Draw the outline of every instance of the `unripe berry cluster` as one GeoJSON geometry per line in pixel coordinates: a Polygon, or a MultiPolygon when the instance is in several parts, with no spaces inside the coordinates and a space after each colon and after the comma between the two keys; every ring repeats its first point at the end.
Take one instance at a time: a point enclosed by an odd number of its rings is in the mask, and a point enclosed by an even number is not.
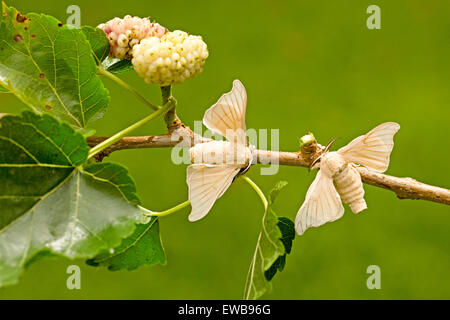
{"type": "Polygon", "coordinates": [[[154,83],[163,86],[180,83],[189,78],[196,76],[202,72],[205,61],[208,56],[207,46],[200,36],[194,36],[182,31],[177,30],[172,32],[167,33],[160,38],[156,37],[152,37],[142,40],[138,45],[134,46],[132,54],[133,57],[132,62],[137,73],[149,83],[154,83]]]}
{"type": "Polygon", "coordinates": [[[151,37],[155,37],[160,38],[169,31],[157,23],[153,23],[147,18],[134,17],[127,15],[122,19],[117,17],[105,23],[98,26],[100,28],[104,30],[108,38],[110,46],[110,58],[127,59],[131,58],[131,49],[143,39],[151,37]]]}

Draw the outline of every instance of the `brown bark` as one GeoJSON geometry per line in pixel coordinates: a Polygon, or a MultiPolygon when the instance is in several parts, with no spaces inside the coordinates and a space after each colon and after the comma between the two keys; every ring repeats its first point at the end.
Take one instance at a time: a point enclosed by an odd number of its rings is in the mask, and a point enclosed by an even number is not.
{"type": "MultiPolygon", "coordinates": [[[[364,183],[389,190],[393,191],[401,199],[421,199],[450,205],[450,190],[443,188],[426,184],[408,177],[402,178],[375,172],[364,167],[357,167],[364,183]]],[[[201,143],[211,141],[195,134],[188,128],[182,127],[180,138],[172,138],[172,135],[167,134],[152,136],[125,137],[99,154],[97,158],[99,160],[113,152],[119,150],[127,149],[150,148],[173,147],[182,141],[181,136],[186,136],[189,144],[201,143]]],[[[264,150],[256,150],[255,152],[258,163],[277,163],[281,165],[308,167],[313,159],[322,151],[321,146],[317,145],[315,156],[311,157],[311,150],[301,150],[297,152],[268,151],[264,150]]],[[[92,147],[107,139],[107,137],[88,137],[87,142],[92,147]]]]}

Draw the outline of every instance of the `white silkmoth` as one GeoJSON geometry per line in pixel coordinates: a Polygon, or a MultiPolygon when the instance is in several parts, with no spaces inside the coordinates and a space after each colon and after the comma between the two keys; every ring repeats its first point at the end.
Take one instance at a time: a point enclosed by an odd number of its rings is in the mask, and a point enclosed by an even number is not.
{"type": "Polygon", "coordinates": [[[248,169],[252,161],[252,149],[247,145],[245,117],[247,98],[246,91],[243,85],[239,80],[235,80],[231,91],[221,96],[217,103],[210,107],[204,114],[203,123],[209,129],[225,137],[228,141],[214,141],[198,144],[190,148],[190,156],[192,164],[187,167],[187,182],[189,190],[189,200],[193,209],[189,216],[189,221],[196,221],[204,217],[210,210],[215,202],[228,188],[237,174],[248,169]]]}
{"type": "Polygon", "coordinates": [[[342,202],[349,205],[353,213],[358,213],[368,208],[364,199],[364,191],[360,175],[356,167],[356,163],[378,172],[385,172],[389,166],[390,155],[394,145],[393,137],[400,128],[399,124],[392,122],[388,122],[379,125],[366,134],[358,137],[336,152],[328,152],[329,143],[323,154],[312,163],[311,168],[321,168],[307,192],[305,200],[297,214],[295,224],[297,233],[302,235],[308,227],[317,227],[325,223],[339,219],[344,213],[342,202]]]}

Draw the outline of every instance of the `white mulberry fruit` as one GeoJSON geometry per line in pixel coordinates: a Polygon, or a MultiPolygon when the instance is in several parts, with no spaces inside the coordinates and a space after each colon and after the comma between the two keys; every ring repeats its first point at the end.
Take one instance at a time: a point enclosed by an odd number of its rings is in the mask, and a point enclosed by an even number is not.
{"type": "Polygon", "coordinates": [[[97,27],[100,28],[105,32],[108,38],[110,46],[110,57],[121,59],[131,59],[131,50],[135,45],[140,43],[142,39],[153,37],[160,38],[169,31],[157,23],[153,23],[147,18],[134,17],[127,15],[122,19],[117,17],[97,27]]]}
{"type": "Polygon", "coordinates": [[[133,57],[132,62],[136,72],[148,83],[154,83],[163,86],[180,83],[201,73],[205,62],[208,56],[207,46],[200,36],[194,36],[179,30],[164,34],[161,38],[153,37],[142,40],[139,44],[134,46],[132,54],[133,57]]]}

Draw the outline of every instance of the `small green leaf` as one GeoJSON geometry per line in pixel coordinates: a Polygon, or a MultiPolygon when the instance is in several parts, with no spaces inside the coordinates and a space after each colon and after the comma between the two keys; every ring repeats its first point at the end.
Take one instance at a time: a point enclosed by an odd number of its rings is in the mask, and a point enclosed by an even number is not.
{"type": "Polygon", "coordinates": [[[95,129],[91,128],[83,128],[77,131],[82,134],[85,138],[95,135],[96,131],[95,129]]]}
{"type": "Polygon", "coordinates": [[[26,110],[21,116],[3,116],[0,121],[0,286],[16,283],[24,267],[44,252],[70,258],[91,258],[103,250],[118,246],[122,240],[134,232],[136,222],[140,221],[142,216],[138,206],[139,200],[136,194],[135,186],[126,169],[120,165],[109,163],[86,164],[89,148],[84,137],[67,124],[59,122],[48,114],[38,115],[26,110]]]}
{"type": "Polygon", "coordinates": [[[265,271],[265,278],[268,280],[266,281],[271,281],[277,272],[279,271],[281,272],[284,268],[286,261],[286,254],[283,255],[278,257],[277,259],[268,270],[265,271]]]}
{"type": "Polygon", "coordinates": [[[271,191],[270,190],[269,197],[269,203],[273,203],[277,196],[278,196],[280,192],[288,183],[287,181],[279,181],[271,191]]]}
{"type": "Polygon", "coordinates": [[[162,246],[159,231],[159,222],[157,217],[153,217],[147,224],[138,224],[134,233],[129,237],[123,240],[120,246],[119,246],[110,252],[103,252],[94,258],[87,261],[87,264],[94,266],[105,266],[111,271],[116,271],[125,269],[131,271],[143,266],[150,266],[158,263],[163,264],[167,263],[163,247],[162,246]]]}
{"type": "Polygon", "coordinates": [[[97,68],[89,43],[81,30],[74,28],[70,28],[51,16],[33,13],[23,16],[15,9],[3,3],[0,18],[0,84],[13,93],[33,110],[40,113],[44,112],[49,113],[77,128],[83,128],[91,120],[97,119],[104,113],[109,101],[109,94],[96,74],[97,68]]]}
{"type": "Polygon", "coordinates": [[[117,74],[125,73],[133,70],[133,66],[131,60],[125,59],[122,60],[108,57],[108,58],[104,60],[103,64],[103,68],[112,73],[117,74]]]}
{"type": "Polygon", "coordinates": [[[284,268],[286,261],[286,255],[290,253],[292,247],[292,243],[295,237],[295,227],[294,222],[287,218],[283,217],[279,217],[278,226],[282,234],[281,240],[284,246],[285,250],[285,254],[279,257],[274,263],[265,273],[266,279],[270,282],[275,275],[279,271],[281,272],[284,268]]]}
{"type": "Polygon", "coordinates": [[[282,235],[281,241],[282,241],[285,248],[286,253],[289,254],[291,251],[292,247],[292,243],[294,239],[296,234],[295,231],[295,223],[288,218],[284,217],[279,217],[279,219],[278,226],[281,231],[282,235]]]}
{"type": "Polygon", "coordinates": [[[102,63],[108,56],[110,49],[108,38],[103,30],[99,28],[94,28],[90,26],[82,26],[82,30],[91,46],[92,52],[98,64],[102,63]]]}
{"type": "Polygon", "coordinates": [[[49,250],[43,250],[41,251],[40,251],[30,259],[28,260],[24,266],[25,270],[26,269],[31,265],[43,259],[54,258],[58,257],[59,256],[53,253],[49,250]]]}
{"type": "Polygon", "coordinates": [[[282,270],[285,264],[286,254],[290,252],[293,238],[292,233],[295,236],[294,224],[287,218],[279,218],[275,213],[271,207],[280,190],[286,186],[287,182],[281,181],[270,192],[269,203],[262,220],[262,230],[259,235],[254,255],[248,272],[244,294],[244,299],[257,299],[267,292],[271,291],[271,285],[270,281],[278,270],[282,270]]]}

